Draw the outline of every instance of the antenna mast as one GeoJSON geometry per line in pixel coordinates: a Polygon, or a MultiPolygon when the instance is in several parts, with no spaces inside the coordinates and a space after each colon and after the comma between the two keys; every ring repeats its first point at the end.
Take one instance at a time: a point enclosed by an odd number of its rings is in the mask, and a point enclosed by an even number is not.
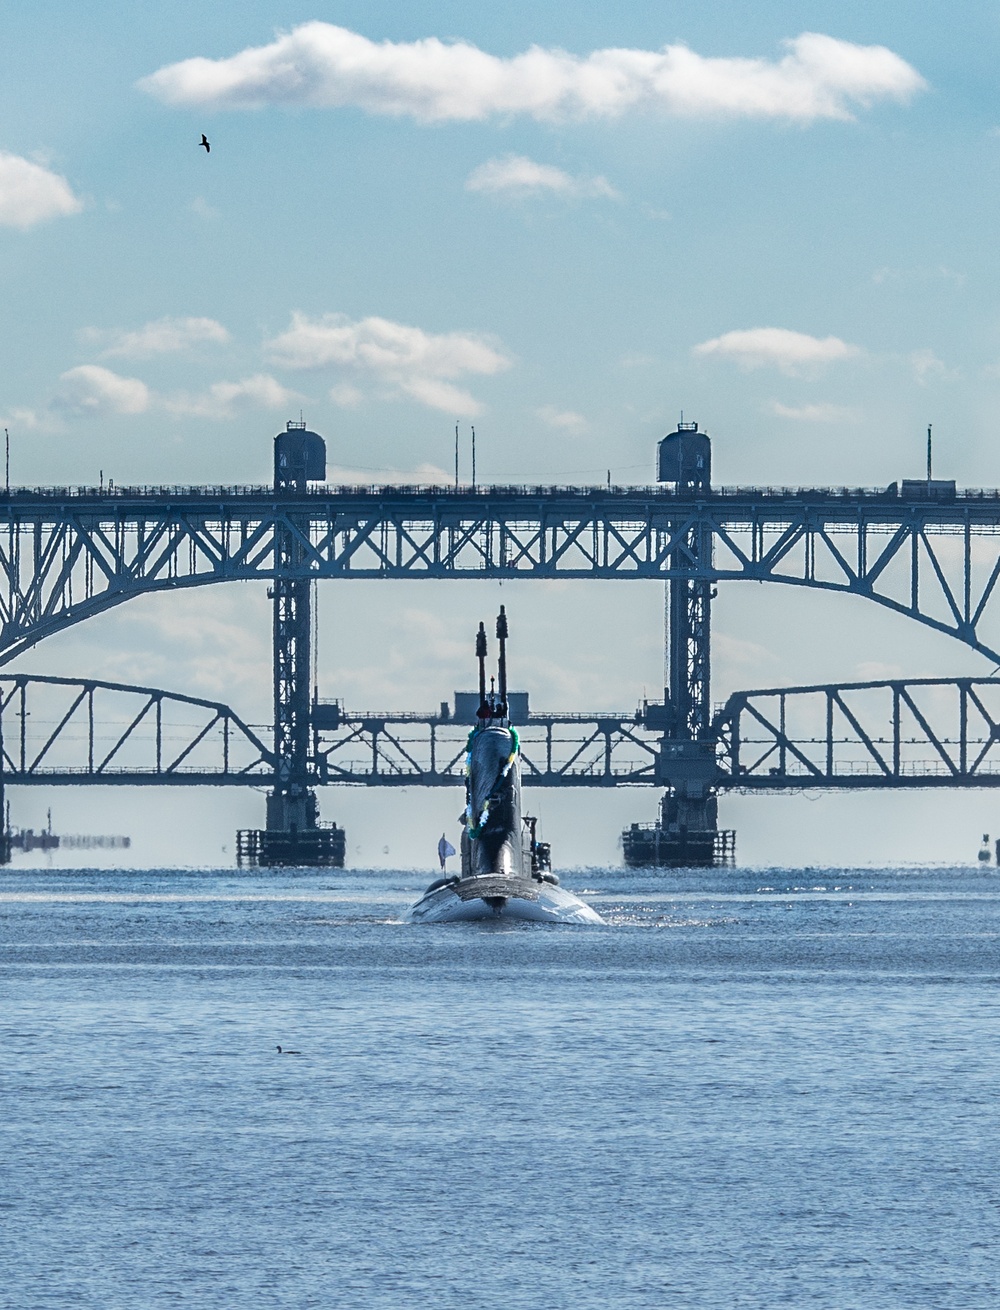
{"type": "Polygon", "coordinates": [[[508,628],[505,607],[501,605],[496,626],[496,634],[499,640],[499,651],[498,668],[500,713],[503,718],[508,718],[507,693],[507,679],[505,645],[508,634],[508,628]]]}
{"type": "Polygon", "coordinates": [[[487,651],[487,639],[484,625],[481,620],[476,638],[476,654],[479,665],[479,687],[480,705],[476,715],[481,719],[489,718],[490,711],[486,699],[486,685],[485,662],[487,651]]]}
{"type": "Polygon", "coordinates": [[[927,430],[927,478],[928,484],[932,479],[932,425],[929,424],[927,430]]]}

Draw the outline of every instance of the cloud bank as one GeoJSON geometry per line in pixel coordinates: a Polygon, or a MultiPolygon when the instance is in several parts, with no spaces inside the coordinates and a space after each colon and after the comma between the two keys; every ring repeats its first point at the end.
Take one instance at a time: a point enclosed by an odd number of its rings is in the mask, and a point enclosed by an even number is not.
{"type": "Polygon", "coordinates": [[[469,176],[465,184],[466,190],[483,193],[503,193],[515,196],[524,196],[548,192],[570,198],[596,198],[619,199],[620,195],[604,177],[574,176],[554,166],[542,164],[525,157],[511,154],[502,159],[492,159],[477,167],[469,176]]]}
{"type": "MultiPolygon", "coordinates": [[[[468,374],[490,376],[509,368],[512,361],[496,344],[479,334],[455,332],[434,335],[419,328],[376,317],[353,321],[341,314],[328,314],[315,318],[296,312],[288,329],[267,343],[265,349],[271,362],[288,369],[307,370],[340,367],[371,378],[423,404],[459,416],[474,416],[482,411],[481,403],[453,383],[468,374]]],[[[348,394],[355,400],[353,389],[348,394]]]]}
{"type": "MultiPolygon", "coordinates": [[[[286,408],[303,398],[266,374],[257,374],[235,382],[222,381],[212,384],[202,392],[165,394],[154,391],[139,379],[123,376],[100,365],[80,365],[62,374],[51,402],[51,410],[68,418],[108,417],[115,415],[137,415],[157,408],[176,416],[224,420],[253,409],[274,410],[286,408]]],[[[34,415],[35,421],[29,426],[39,426],[41,421],[34,415]]]]}
{"type": "Polygon", "coordinates": [[[463,40],[447,43],[433,37],[410,42],[374,42],[351,30],[314,20],[278,36],[273,42],[221,59],[195,57],[162,68],[139,82],[139,87],[169,105],[248,110],[269,105],[360,108],[368,113],[411,118],[424,122],[484,120],[492,116],[524,114],[539,120],[616,117],[630,110],[653,109],[684,117],[742,117],[810,122],[819,119],[851,119],[854,110],[887,100],[904,103],[927,85],[915,69],[886,46],[862,46],[818,33],[804,33],[786,43],[782,58],[704,57],[678,43],[655,50],[607,48],[582,56],[536,46],[511,58],[496,57],[463,40]]]}
{"type": "Polygon", "coordinates": [[[587,421],[583,415],[571,410],[560,410],[557,406],[547,405],[536,410],[536,414],[550,427],[554,429],[572,432],[580,432],[586,429],[587,421]]]}
{"type": "Polygon", "coordinates": [[[693,353],[697,356],[719,356],[732,359],[745,368],[772,366],[793,374],[803,368],[815,367],[856,356],[861,353],[860,348],[833,336],[821,338],[782,328],[760,328],[732,331],[694,346],[693,353]]]}
{"type": "Polygon", "coordinates": [[[769,407],[769,412],[778,417],[813,423],[851,422],[857,420],[857,413],[850,408],[824,402],[816,403],[807,403],[796,406],[790,406],[774,400],[769,407]]]}
{"type": "Polygon", "coordinates": [[[99,365],[81,365],[62,373],[52,406],[71,415],[93,417],[117,414],[138,414],[148,410],[151,399],[150,389],[141,380],[122,376],[99,365]]]}
{"type": "Polygon", "coordinates": [[[93,344],[107,343],[101,354],[105,357],[146,358],[162,354],[181,352],[194,346],[210,343],[225,344],[231,339],[228,332],[217,320],[201,317],[164,317],[130,331],[105,331],[94,328],[83,329],[80,335],[83,340],[93,344]]]}
{"type": "Polygon", "coordinates": [[[68,216],[81,212],[83,204],[73,193],[66,179],[42,166],[16,155],[0,151],[0,225],[12,227],[24,230],[55,217],[68,216]]]}
{"type": "Polygon", "coordinates": [[[161,400],[162,406],[175,415],[220,420],[231,418],[242,412],[255,409],[286,409],[303,398],[286,388],[270,375],[256,374],[236,382],[218,381],[201,393],[166,396],[161,400]]]}

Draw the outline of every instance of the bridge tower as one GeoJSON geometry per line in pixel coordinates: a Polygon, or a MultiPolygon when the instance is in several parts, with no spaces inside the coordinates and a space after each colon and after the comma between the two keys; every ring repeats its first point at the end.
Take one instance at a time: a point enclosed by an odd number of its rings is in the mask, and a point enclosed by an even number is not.
{"type": "MultiPolygon", "coordinates": [[[[290,865],[344,867],[345,833],[334,824],[319,824],[317,799],[311,771],[312,605],[311,580],[289,576],[304,564],[309,533],[308,516],[297,517],[292,507],[284,520],[276,525],[274,543],[275,580],[270,594],[273,602],[273,694],[275,767],[271,789],[266,800],[266,830],[245,830],[238,833],[237,848],[239,863],[259,866],[290,865]]],[[[289,422],[285,431],[274,438],[274,494],[278,501],[305,495],[309,482],[326,480],[326,448],[323,439],[300,423],[289,422]]]]}
{"type": "MultiPolygon", "coordinates": [[[[713,589],[710,581],[686,576],[712,557],[711,528],[683,514],[671,524],[676,539],[670,558],[671,577],[665,588],[665,683],[663,704],[647,703],[644,709],[647,726],[662,729],[658,767],[659,779],[666,787],[657,824],[632,826],[623,832],[624,858],[630,866],[708,866],[732,862],[735,834],[718,830],[716,745],[712,731],[710,618],[713,589]]],[[[698,424],[680,422],[658,445],[657,481],[672,484],[682,505],[708,492],[711,484],[711,443],[707,433],[699,431],[698,424]]]]}

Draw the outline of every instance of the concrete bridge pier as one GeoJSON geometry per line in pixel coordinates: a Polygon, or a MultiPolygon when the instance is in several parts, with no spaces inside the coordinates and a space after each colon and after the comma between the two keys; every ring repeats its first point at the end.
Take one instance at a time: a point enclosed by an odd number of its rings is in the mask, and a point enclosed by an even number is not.
{"type": "MultiPolygon", "coordinates": [[[[735,833],[717,829],[717,769],[711,723],[711,602],[715,593],[711,582],[684,575],[712,558],[712,536],[706,525],[678,526],[679,534],[670,558],[671,578],[665,588],[665,676],[664,703],[645,705],[646,726],[663,729],[656,773],[666,789],[656,824],[633,824],[622,833],[625,864],[634,867],[673,867],[710,866],[732,863],[735,851],[735,833]]],[[[698,430],[698,424],[679,422],[677,430],[663,438],[658,445],[657,480],[691,496],[709,491],[711,482],[711,443],[707,434],[698,430]]]]}

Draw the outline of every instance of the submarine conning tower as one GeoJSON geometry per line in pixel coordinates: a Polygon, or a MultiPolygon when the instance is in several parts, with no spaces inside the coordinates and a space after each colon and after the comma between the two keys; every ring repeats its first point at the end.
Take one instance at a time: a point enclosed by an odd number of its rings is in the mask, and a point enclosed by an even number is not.
{"type": "MultiPolygon", "coordinates": [[[[269,594],[273,603],[273,636],[274,773],[266,801],[266,829],[240,831],[237,836],[238,863],[261,867],[284,866],[344,867],[346,834],[335,824],[320,824],[318,804],[310,772],[310,749],[312,666],[312,583],[294,574],[305,562],[305,545],[309,535],[308,515],[299,520],[291,507],[275,527],[275,579],[269,594]]],[[[326,445],[324,439],[301,422],[291,422],[274,439],[274,492],[277,499],[307,494],[309,485],[326,479],[326,445]]]]}
{"type": "MultiPolygon", "coordinates": [[[[682,575],[694,564],[712,562],[711,532],[700,526],[683,527],[688,515],[679,505],[677,536],[670,558],[671,579],[665,585],[665,682],[663,703],[646,702],[642,708],[646,727],[662,729],[656,775],[666,788],[656,824],[633,824],[622,833],[625,864],[634,867],[679,867],[724,865],[734,861],[735,833],[717,829],[716,744],[712,727],[710,625],[711,602],[714,592],[712,581],[682,575]]],[[[658,442],[656,480],[669,486],[681,502],[711,492],[711,440],[696,422],[682,422],[658,442]]]]}
{"type": "Polygon", "coordinates": [[[463,876],[498,875],[520,877],[534,869],[537,845],[532,829],[529,849],[525,849],[525,831],[521,808],[521,786],[518,736],[511,724],[507,693],[506,644],[509,634],[505,607],[501,605],[495,626],[499,646],[497,678],[486,691],[487,638],[484,624],[480,622],[476,638],[479,687],[477,722],[469,737],[466,785],[466,820],[462,835],[461,852],[463,876]]]}

